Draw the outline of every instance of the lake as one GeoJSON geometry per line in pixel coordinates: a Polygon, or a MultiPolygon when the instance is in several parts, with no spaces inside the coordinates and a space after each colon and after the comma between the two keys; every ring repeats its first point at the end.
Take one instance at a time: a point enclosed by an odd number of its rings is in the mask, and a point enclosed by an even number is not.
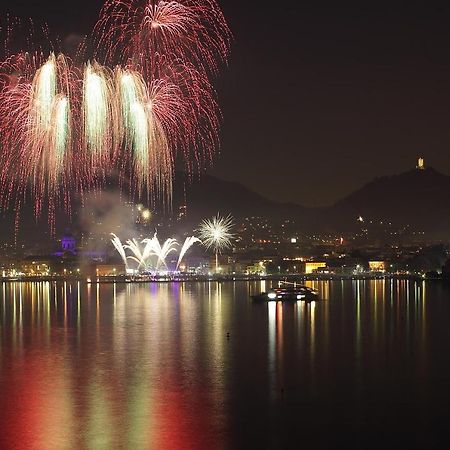
{"type": "Polygon", "coordinates": [[[404,280],[353,280],[306,282],[319,291],[321,300],[311,304],[303,302],[254,304],[249,296],[270,287],[263,281],[121,284],[103,284],[35,282],[0,283],[0,449],[197,449],[434,448],[449,448],[447,428],[450,406],[450,286],[442,283],[404,280]]]}

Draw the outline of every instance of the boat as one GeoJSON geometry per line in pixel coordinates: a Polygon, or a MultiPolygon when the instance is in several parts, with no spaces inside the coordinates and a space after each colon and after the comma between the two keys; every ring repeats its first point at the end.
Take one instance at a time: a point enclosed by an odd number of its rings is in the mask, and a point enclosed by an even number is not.
{"type": "Polygon", "coordinates": [[[272,289],[266,292],[263,292],[259,294],[253,295],[252,298],[255,301],[304,301],[309,302],[318,300],[318,292],[315,290],[306,286],[295,286],[297,287],[278,288],[272,289]]]}

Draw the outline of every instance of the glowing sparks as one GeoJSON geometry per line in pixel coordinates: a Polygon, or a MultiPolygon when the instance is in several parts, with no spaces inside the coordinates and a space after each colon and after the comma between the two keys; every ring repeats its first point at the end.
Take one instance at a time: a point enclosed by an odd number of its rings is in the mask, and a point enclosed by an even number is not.
{"type": "Polygon", "coordinates": [[[112,143],[112,138],[111,125],[113,124],[114,116],[113,110],[114,106],[112,99],[113,95],[109,77],[107,71],[95,62],[92,66],[89,62],[85,67],[84,78],[83,101],[84,135],[86,150],[91,154],[94,164],[101,164],[106,162],[110,154],[112,143]]]}
{"type": "Polygon", "coordinates": [[[113,233],[111,233],[112,238],[111,241],[114,247],[117,251],[121,257],[123,262],[124,262],[126,268],[128,267],[128,263],[124,245],[122,243],[119,237],[118,237],[113,233]]]}
{"type": "Polygon", "coordinates": [[[178,269],[185,255],[190,248],[196,243],[200,243],[202,241],[196,237],[192,236],[186,238],[184,243],[180,251],[177,263],[177,269],[178,269]]]}
{"type": "Polygon", "coordinates": [[[64,160],[70,136],[70,112],[68,98],[61,94],[59,97],[55,99],[54,111],[52,144],[51,147],[54,150],[50,156],[50,161],[54,166],[54,171],[56,175],[60,173],[64,170],[64,160]]]}
{"type": "MultiPolygon", "coordinates": [[[[145,194],[153,201],[158,197],[170,203],[175,159],[180,154],[189,172],[208,163],[218,145],[219,113],[215,92],[210,80],[228,57],[231,34],[216,0],[106,0],[94,32],[96,60],[75,64],[63,55],[40,51],[10,55],[0,66],[0,206],[5,208],[15,202],[17,212],[28,191],[33,195],[36,215],[40,214],[46,201],[52,233],[54,229],[54,212],[59,200],[68,211],[73,197],[100,186],[109,174],[119,174],[122,185],[127,181],[129,191],[138,196],[145,194]]],[[[138,251],[138,243],[129,241],[127,245],[138,251]]],[[[160,248],[163,253],[173,248],[160,248]]]]}
{"type": "Polygon", "coordinates": [[[223,250],[232,246],[231,241],[234,235],[230,232],[233,226],[233,220],[231,216],[221,217],[219,214],[211,219],[206,219],[200,224],[199,233],[200,238],[204,246],[208,249],[213,249],[216,257],[216,273],[218,270],[218,255],[223,250]]]}
{"type": "Polygon", "coordinates": [[[218,71],[218,63],[227,61],[230,46],[231,34],[220,8],[215,0],[183,0],[175,1],[153,0],[106,0],[95,29],[95,33],[98,43],[97,55],[103,54],[108,61],[125,64],[129,61],[143,70],[146,75],[158,75],[163,65],[167,64],[191,62],[202,71],[218,71]]]}
{"type": "Polygon", "coordinates": [[[44,65],[37,71],[33,81],[33,95],[31,108],[35,116],[34,130],[38,136],[47,134],[51,126],[51,117],[53,102],[56,95],[56,64],[54,55],[52,54],[44,65]]]}
{"type": "Polygon", "coordinates": [[[156,267],[155,267],[157,271],[163,264],[167,269],[166,257],[172,252],[176,250],[177,243],[175,239],[171,238],[168,239],[161,245],[157,237],[156,232],[152,239],[144,239],[143,242],[147,244],[151,251],[157,258],[156,267]]]}
{"type": "MultiPolygon", "coordinates": [[[[168,238],[161,244],[155,232],[154,237],[143,239],[141,243],[134,239],[128,239],[124,245],[121,241],[115,234],[111,233],[112,238],[111,242],[128,268],[128,260],[136,262],[136,270],[141,271],[149,271],[156,272],[168,269],[167,263],[167,259],[170,254],[176,251],[178,244],[176,240],[172,238],[168,238]],[[132,254],[126,255],[127,250],[132,254]]],[[[187,237],[180,251],[176,267],[177,271],[181,261],[194,243],[200,242],[198,238],[194,237],[187,237]]]]}

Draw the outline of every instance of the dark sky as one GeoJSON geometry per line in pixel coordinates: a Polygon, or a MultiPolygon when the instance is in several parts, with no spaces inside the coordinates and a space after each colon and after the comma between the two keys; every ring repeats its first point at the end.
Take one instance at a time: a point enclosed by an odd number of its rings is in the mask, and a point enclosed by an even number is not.
{"type": "MultiPolygon", "coordinates": [[[[311,205],[330,204],[376,176],[399,173],[413,167],[417,156],[423,155],[428,164],[450,175],[450,7],[431,2],[379,2],[295,1],[269,2],[222,0],[222,4],[235,37],[231,60],[217,84],[225,122],[222,131],[222,150],[210,172],[222,178],[240,182],[269,198],[311,205]]],[[[0,11],[46,20],[50,26],[61,34],[88,32],[95,20],[102,1],[94,0],[39,2],[3,0],[0,11]]]]}

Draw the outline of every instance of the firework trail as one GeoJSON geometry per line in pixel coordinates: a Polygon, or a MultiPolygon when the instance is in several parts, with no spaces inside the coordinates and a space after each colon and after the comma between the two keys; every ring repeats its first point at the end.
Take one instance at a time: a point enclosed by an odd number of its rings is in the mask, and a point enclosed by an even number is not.
{"type": "Polygon", "coordinates": [[[131,63],[134,67],[138,67],[148,78],[159,77],[166,67],[190,62],[202,72],[217,73],[219,64],[227,61],[231,38],[231,33],[216,0],[185,0],[173,1],[151,0],[107,0],[100,13],[100,18],[94,30],[97,43],[96,57],[104,58],[105,62],[126,65],[131,63]]]}
{"type": "Polygon", "coordinates": [[[112,78],[107,70],[95,62],[91,63],[88,62],[85,67],[83,85],[83,134],[85,150],[87,154],[91,157],[93,166],[102,167],[111,159],[114,139],[115,108],[114,95],[114,91],[112,83],[112,78]]]}
{"type": "Polygon", "coordinates": [[[124,251],[126,248],[132,252],[132,256],[131,256],[126,257],[136,262],[138,265],[137,269],[139,270],[141,266],[145,266],[146,262],[143,255],[142,251],[138,242],[136,239],[128,239],[130,240],[126,240],[127,244],[123,246],[124,251]]]}
{"type": "Polygon", "coordinates": [[[128,268],[128,262],[124,246],[119,238],[113,233],[111,233],[112,238],[111,242],[121,257],[124,263],[126,268],[128,268]]]}
{"type": "Polygon", "coordinates": [[[187,252],[194,244],[198,242],[201,243],[200,239],[197,238],[193,236],[186,238],[184,243],[180,251],[178,259],[176,268],[178,269],[182,260],[187,252]]]}
{"type": "Polygon", "coordinates": [[[169,198],[172,190],[173,159],[169,146],[166,133],[163,128],[161,122],[164,117],[161,108],[170,109],[170,103],[164,101],[156,90],[149,90],[143,78],[138,72],[117,67],[115,75],[115,83],[119,106],[120,122],[117,127],[119,131],[123,150],[120,156],[128,167],[135,188],[139,193],[146,186],[151,193],[161,193],[169,198]]]}
{"type": "Polygon", "coordinates": [[[35,200],[34,204],[36,217],[40,214],[46,199],[49,213],[49,223],[53,224],[53,216],[56,204],[61,203],[68,209],[69,186],[75,183],[69,179],[73,174],[73,154],[70,150],[73,121],[70,102],[73,74],[68,60],[62,55],[56,56],[52,53],[45,62],[40,54],[20,54],[8,59],[1,67],[3,75],[0,92],[0,117],[4,118],[0,126],[0,135],[3,147],[0,156],[1,170],[2,206],[6,207],[12,197],[16,196],[16,204],[24,196],[29,185],[35,200]]]}

